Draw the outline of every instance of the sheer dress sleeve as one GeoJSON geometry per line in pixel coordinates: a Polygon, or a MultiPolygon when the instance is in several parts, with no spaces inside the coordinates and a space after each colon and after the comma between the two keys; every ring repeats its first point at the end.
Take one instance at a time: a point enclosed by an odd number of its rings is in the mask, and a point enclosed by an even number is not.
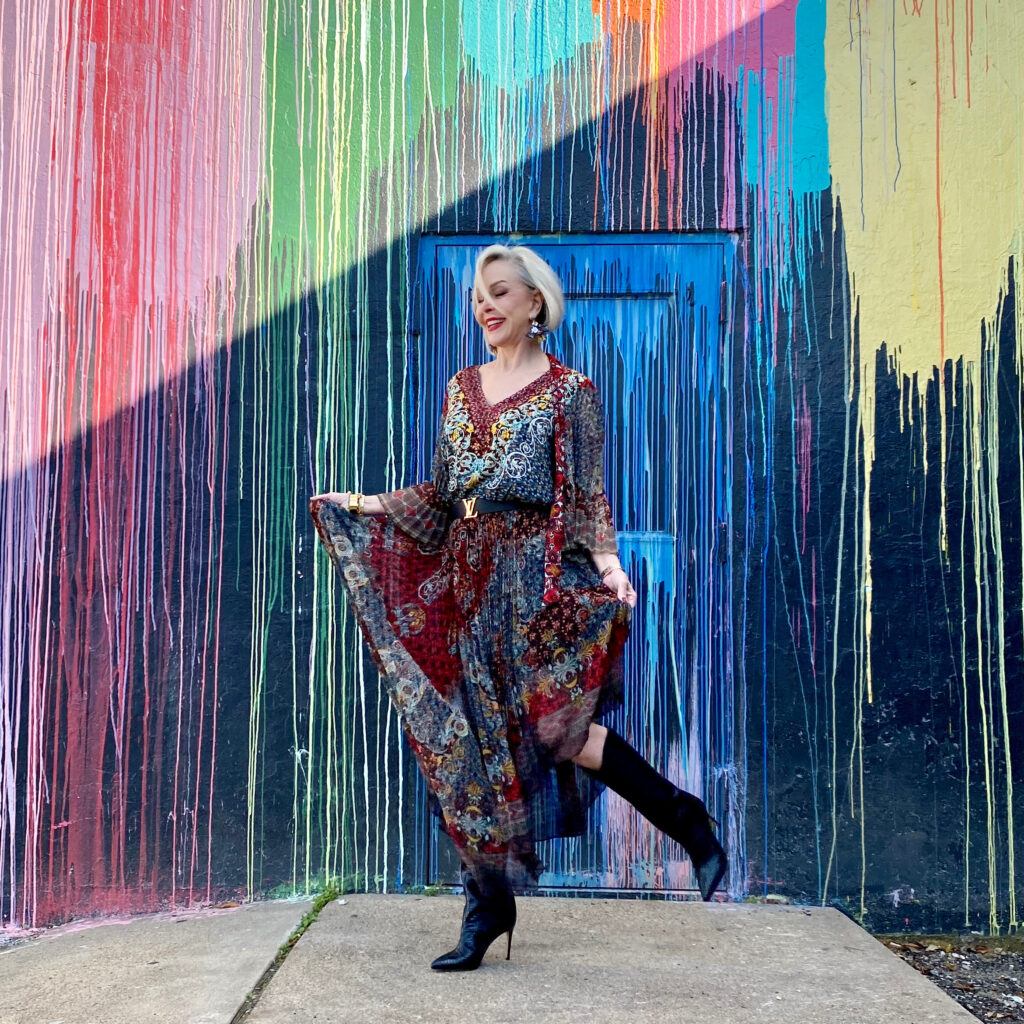
{"type": "Polygon", "coordinates": [[[568,434],[566,447],[568,484],[572,499],[566,507],[566,545],[571,548],[582,548],[593,554],[605,553],[616,554],[618,549],[614,524],[604,482],[604,451],[605,435],[603,406],[596,388],[589,381],[571,398],[566,410],[568,434]]]}
{"type": "Polygon", "coordinates": [[[451,520],[450,509],[440,496],[447,493],[447,464],[444,457],[443,444],[444,435],[443,428],[448,405],[446,397],[442,411],[433,458],[431,480],[391,492],[380,494],[380,499],[386,514],[396,527],[426,549],[437,550],[442,546],[451,520]]]}

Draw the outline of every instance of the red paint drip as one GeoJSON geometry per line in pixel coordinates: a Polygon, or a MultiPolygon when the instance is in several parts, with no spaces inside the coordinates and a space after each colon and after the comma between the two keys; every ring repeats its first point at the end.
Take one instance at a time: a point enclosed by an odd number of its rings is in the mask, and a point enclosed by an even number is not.
{"type": "MultiPolygon", "coordinates": [[[[44,63],[27,66],[33,47],[12,47],[8,65],[20,91],[3,93],[5,119],[35,124],[40,144],[6,167],[23,217],[39,296],[4,291],[0,310],[16,309],[30,331],[25,351],[46,353],[31,406],[19,395],[14,421],[25,436],[23,469],[52,450],[57,473],[26,476],[24,518],[39,530],[21,605],[33,608],[27,648],[24,764],[16,767],[26,806],[16,852],[0,851],[0,882],[15,889],[11,918],[36,925],[70,917],[190,904],[212,899],[212,822],[217,745],[218,662],[205,643],[219,641],[227,461],[230,356],[212,364],[236,316],[230,275],[257,195],[262,148],[259,11],[240,16],[212,0],[161,0],[143,7],[128,0],[89,0],[71,7],[44,0],[32,25],[57,26],[44,63]],[[48,111],[43,130],[28,118],[38,108],[48,111]],[[4,874],[7,863],[20,865],[20,875],[4,874]]],[[[3,706],[4,722],[17,722],[22,709],[3,706]]],[[[18,278],[13,288],[27,294],[29,281],[18,278]]]]}

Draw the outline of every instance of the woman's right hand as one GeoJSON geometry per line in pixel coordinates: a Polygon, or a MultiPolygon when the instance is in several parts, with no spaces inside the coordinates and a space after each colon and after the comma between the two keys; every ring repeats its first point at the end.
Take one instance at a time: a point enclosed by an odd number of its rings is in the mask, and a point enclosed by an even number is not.
{"type": "MultiPolygon", "coordinates": [[[[340,505],[347,510],[349,503],[351,492],[326,492],[310,497],[310,504],[318,500],[327,500],[340,505]]],[[[363,504],[364,514],[377,515],[383,514],[384,510],[383,505],[378,495],[365,495],[363,504]]]]}

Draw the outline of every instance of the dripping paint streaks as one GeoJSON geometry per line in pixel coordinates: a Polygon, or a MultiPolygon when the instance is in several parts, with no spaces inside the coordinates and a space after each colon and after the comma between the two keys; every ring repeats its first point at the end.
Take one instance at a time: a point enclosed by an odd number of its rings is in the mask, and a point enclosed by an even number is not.
{"type": "MultiPolygon", "coordinates": [[[[246,894],[315,887],[329,877],[373,889],[415,879],[436,839],[419,814],[410,766],[306,520],[305,496],[328,487],[395,487],[425,462],[436,390],[469,348],[417,361],[421,233],[636,234],[639,266],[669,232],[736,233],[735,272],[722,296],[701,299],[728,338],[714,380],[700,376],[715,361],[693,360],[694,417],[679,451],[710,474],[678,508],[673,558],[651,538],[660,501],[644,485],[667,468],[638,448],[610,466],[609,486],[650,585],[651,619],[692,615],[676,642],[675,701],[660,708],[644,682],[663,638],[638,640],[629,726],[674,776],[707,793],[727,819],[735,891],[776,886],[868,910],[899,866],[889,848],[925,843],[906,870],[962,871],[964,918],[1015,924],[1013,730],[1023,598],[1015,552],[1024,505],[1024,443],[1019,426],[1024,304],[1016,300],[1024,240],[1021,133],[1024,13],[999,0],[839,5],[819,0],[719,0],[706,4],[580,0],[311,5],[285,0],[132,4],[98,0],[68,8],[49,0],[3,13],[0,229],[7,258],[0,281],[0,601],[0,918],[25,922],[205,900],[224,887],[246,894]],[[902,722],[905,750],[942,763],[922,795],[885,766],[887,715],[902,722]],[[962,808],[963,854],[935,850],[935,823],[889,834],[929,798],[962,808]],[[892,593],[919,594],[931,617],[912,631],[889,601],[892,593]],[[880,655],[898,634],[917,660],[894,674],[880,655]],[[906,724],[915,684],[935,721],[906,724]],[[719,548],[728,549],[728,581],[714,574],[719,548]],[[918,532],[899,533],[899,507],[918,532]]],[[[616,397],[609,421],[651,412],[652,402],[620,387],[651,353],[640,343],[686,317],[629,304],[602,313],[620,354],[603,367],[616,397]]],[[[606,807],[604,880],[684,885],[689,875],[620,806],[606,807]]],[[[568,845],[553,854],[554,875],[580,879],[581,849],[568,845]]],[[[580,290],[624,287],[628,260],[580,290]]],[[[704,267],[692,280],[699,294],[715,275],[704,267]]]]}

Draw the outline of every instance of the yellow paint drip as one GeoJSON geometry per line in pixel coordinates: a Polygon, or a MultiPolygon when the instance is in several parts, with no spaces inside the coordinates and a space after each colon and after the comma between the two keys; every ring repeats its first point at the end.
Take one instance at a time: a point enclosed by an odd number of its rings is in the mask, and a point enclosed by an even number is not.
{"type": "MultiPolygon", "coordinates": [[[[831,3],[826,39],[829,141],[835,198],[842,213],[853,298],[850,330],[857,330],[860,387],[858,424],[865,471],[858,530],[857,692],[873,697],[871,657],[871,476],[875,458],[876,358],[885,345],[909,408],[901,423],[924,422],[925,390],[938,374],[939,464],[930,466],[924,449],[924,471],[938,471],[941,503],[939,535],[933,541],[948,560],[952,541],[946,530],[947,486],[961,494],[972,511],[972,532],[959,538],[961,574],[960,588],[977,602],[975,622],[963,621],[960,670],[961,700],[981,715],[988,854],[984,877],[989,890],[990,926],[997,928],[997,846],[1007,844],[1009,924],[1016,927],[1011,766],[1003,628],[1005,601],[996,453],[986,449],[984,439],[997,437],[998,398],[994,369],[984,368],[983,338],[992,348],[1011,269],[1019,288],[1024,261],[1024,93],[1020,88],[1020,53],[1024,51],[1024,5],[996,0],[923,0],[914,4],[831,3]],[[963,391],[964,479],[948,480],[946,382],[952,374],[953,396],[963,391]],[[967,637],[973,633],[980,667],[968,678],[967,637]]],[[[1024,367],[1024,303],[1016,303],[1016,361],[1024,367]]],[[[965,751],[965,804],[971,804],[969,752],[965,751]]],[[[1024,482],[1024,442],[1018,454],[1024,482]]]]}
{"type": "Polygon", "coordinates": [[[945,360],[979,360],[982,322],[991,323],[1007,284],[1008,263],[1021,267],[1024,199],[1020,124],[1024,123],[1024,96],[1019,87],[1019,55],[1024,47],[1024,7],[995,0],[935,4],[929,0],[918,15],[885,5],[855,4],[853,24],[846,18],[847,4],[834,5],[826,37],[830,155],[835,192],[843,210],[848,259],[859,307],[861,348],[865,369],[872,370],[876,350],[885,342],[895,357],[897,370],[923,387],[945,360]]]}

